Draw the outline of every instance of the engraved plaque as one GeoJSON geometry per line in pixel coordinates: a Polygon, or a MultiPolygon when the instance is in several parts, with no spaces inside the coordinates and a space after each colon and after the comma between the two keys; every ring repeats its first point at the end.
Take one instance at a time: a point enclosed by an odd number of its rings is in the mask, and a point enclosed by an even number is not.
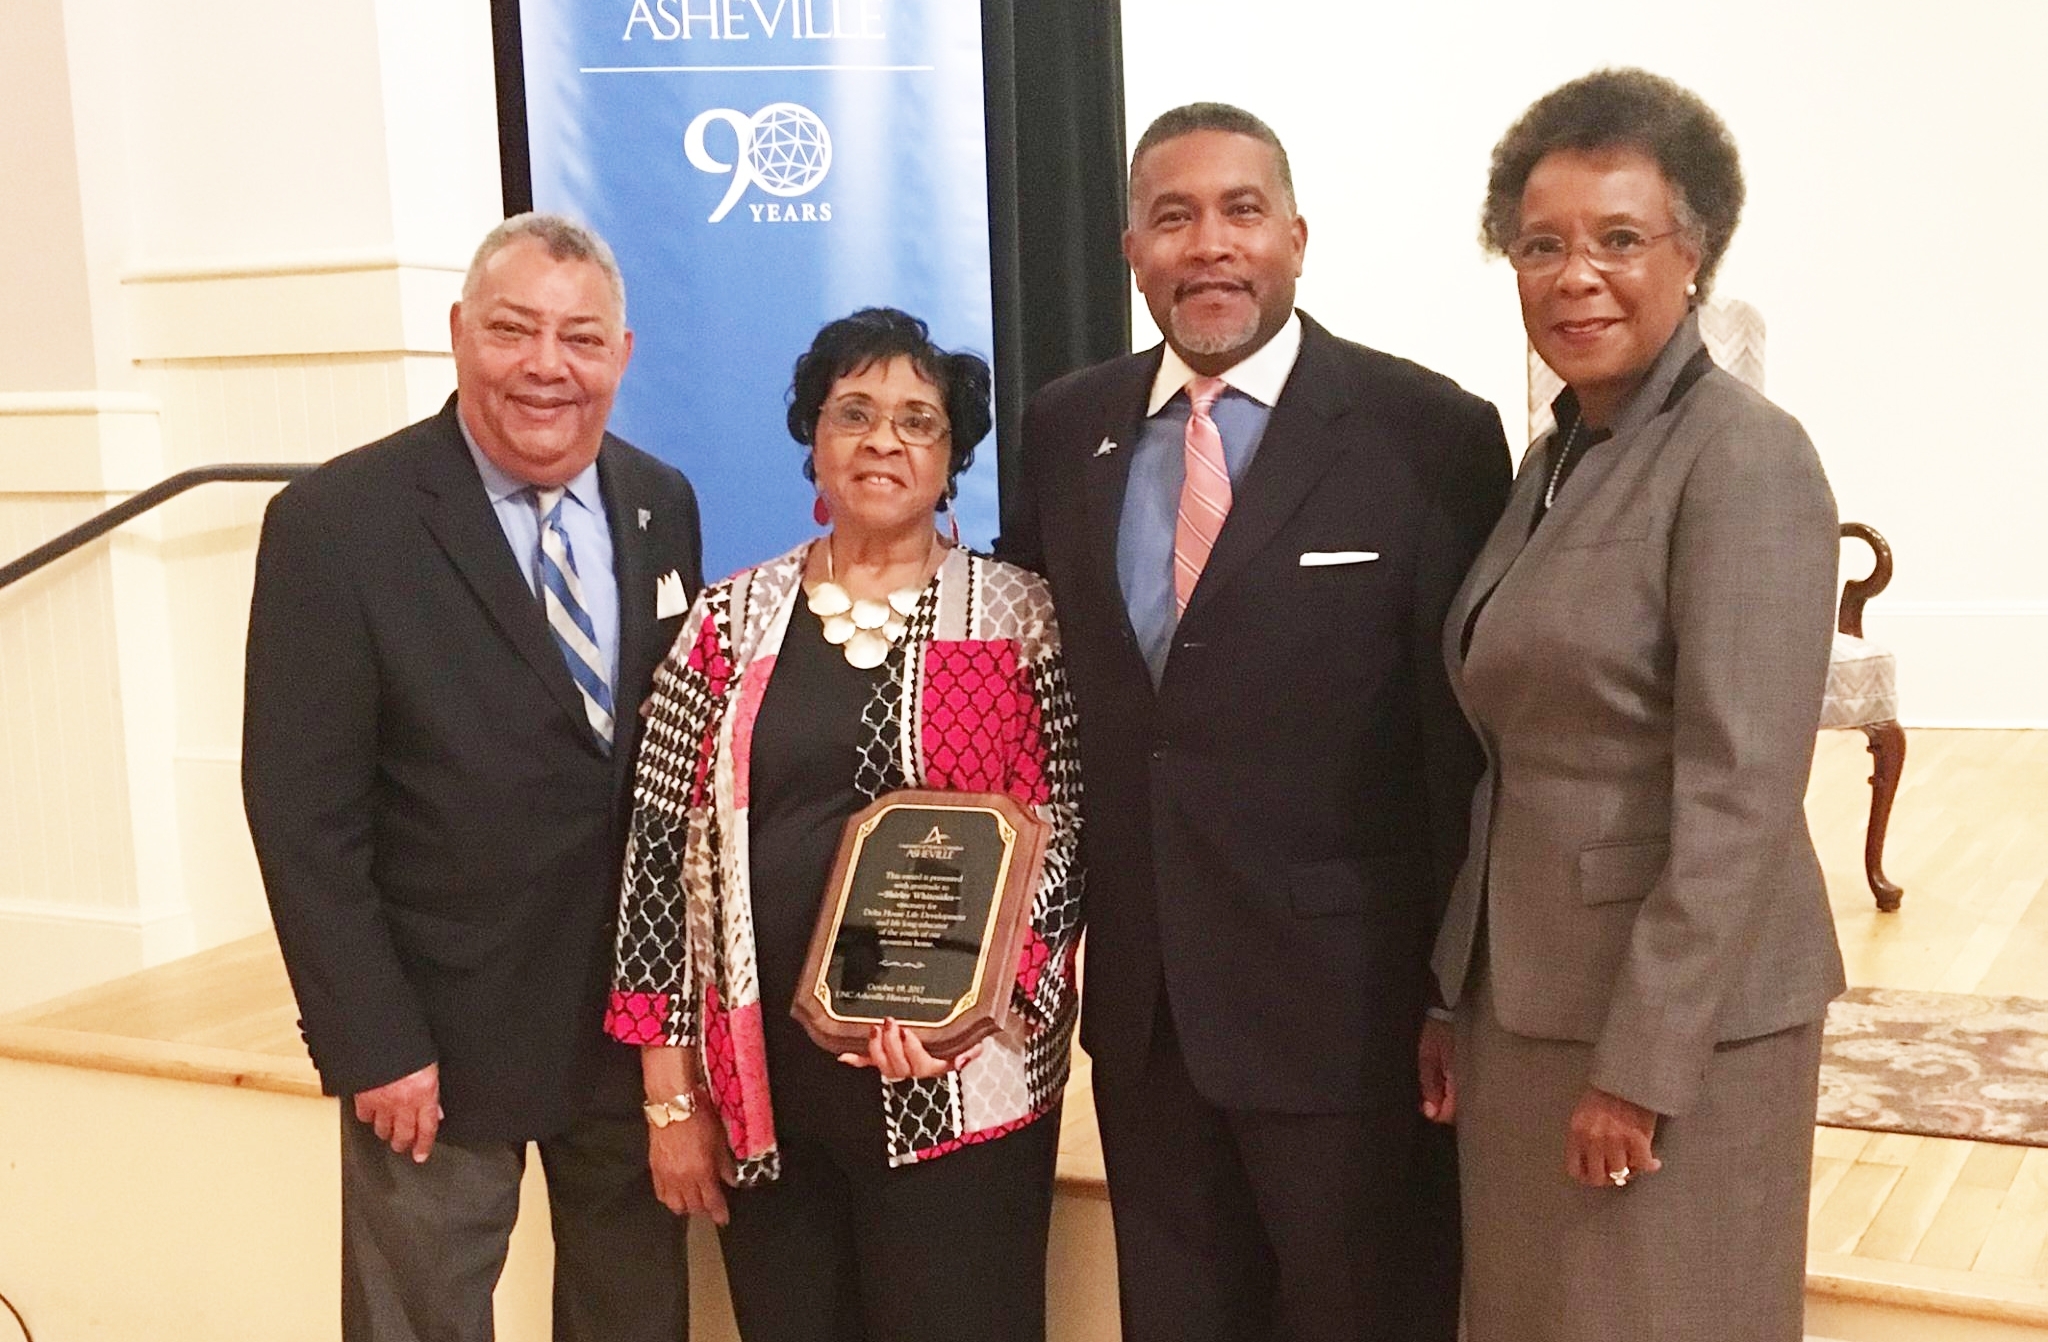
{"type": "Polygon", "coordinates": [[[910,1029],[935,1057],[950,1057],[1006,1027],[1030,910],[1042,869],[1047,826],[1006,794],[909,790],[883,795],[847,821],[791,1011],[820,1046],[833,1052],[866,1051],[869,1028],[891,1017],[910,1029]]]}

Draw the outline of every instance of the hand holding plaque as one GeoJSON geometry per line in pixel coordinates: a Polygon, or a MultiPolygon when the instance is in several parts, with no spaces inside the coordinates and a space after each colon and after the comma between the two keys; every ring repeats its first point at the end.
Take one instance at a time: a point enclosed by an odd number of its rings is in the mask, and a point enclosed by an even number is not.
{"type": "Polygon", "coordinates": [[[910,1030],[934,1057],[949,1058],[1009,1025],[1016,972],[1043,863],[1048,827],[1006,794],[912,790],[886,794],[848,820],[791,1010],[817,1044],[831,1052],[866,1051],[870,1028],[892,1018],[910,1030]]]}

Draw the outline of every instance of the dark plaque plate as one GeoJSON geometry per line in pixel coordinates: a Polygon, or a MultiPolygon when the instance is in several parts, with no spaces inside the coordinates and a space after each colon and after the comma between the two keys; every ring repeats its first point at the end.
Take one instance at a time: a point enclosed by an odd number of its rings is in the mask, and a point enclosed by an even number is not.
{"type": "Polygon", "coordinates": [[[887,794],[848,819],[791,1011],[820,1046],[833,1052],[866,1051],[869,1028],[891,1017],[912,1030],[935,1057],[950,1057],[1007,1026],[1018,963],[1043,862],[1047,826],[1006,794],[909,790],[887,794]]]}

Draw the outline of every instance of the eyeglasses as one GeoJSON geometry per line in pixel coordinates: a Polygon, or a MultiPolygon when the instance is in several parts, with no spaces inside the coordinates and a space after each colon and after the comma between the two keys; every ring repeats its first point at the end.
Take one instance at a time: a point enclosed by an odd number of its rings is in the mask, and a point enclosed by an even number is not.
{"type": "Polygon", "coordinates": [[[1628,270],[1640,263],[1656,243],[1680,234],[1677,229],[1648,237],[1631,228],[1615,226],[1580,244],[1571,244],[1553,234],[1536,234],[1515,239],[1506,249],[1507,258],[1518,273],[1542,275],[1561,271],[1575,252],[1583,251],[1589,264],[1598,272],[1610,274],[1628,270]]]}
{"type": "Polygon", "coordinates": [[[863,399],[847,399],[828,404],[821,419],[832,432],[852,436],[865,435],[886,421],[891,424],[899,441],[907,447],[927,447],[935,444],[948,435],[951,430],[943,418],[931,409],[914,405],[894,414],[884,414],[878,407],[863,399]]]}

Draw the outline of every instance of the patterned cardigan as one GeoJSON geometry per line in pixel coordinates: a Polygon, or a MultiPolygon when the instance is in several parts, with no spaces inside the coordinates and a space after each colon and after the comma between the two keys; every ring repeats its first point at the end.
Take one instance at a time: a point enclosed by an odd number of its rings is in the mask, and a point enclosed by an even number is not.
{"type": "MultiPolygon", "coordinates": [[[[1076,1002],[1074,955],[1081,928],[1080,798],[1073,716],[1049,593],[1041,579],[1019,568],[956,547],[947,553],[911,616],[866,710],[856,789],[868,799],[902,787],[1007,792],[1051,824],[1044,869],[1014,987],[1022,1027],[990,1039],[974,1062],[937,1078],[880,1084],[890,1166],[910,1164],[1018,1130],[1055,1106],[1066,1081],[1076,1002]]],[[[696,1046],[744,1186],[772,1180],[778,1172],[762,1013],[788,1004],[760,1002],[749,881],[749,764],[753,727],[801,586],[807,545],[704,590],[654,681],[640,753],[606,1030],[626,1043],[696,1046]]]]}

